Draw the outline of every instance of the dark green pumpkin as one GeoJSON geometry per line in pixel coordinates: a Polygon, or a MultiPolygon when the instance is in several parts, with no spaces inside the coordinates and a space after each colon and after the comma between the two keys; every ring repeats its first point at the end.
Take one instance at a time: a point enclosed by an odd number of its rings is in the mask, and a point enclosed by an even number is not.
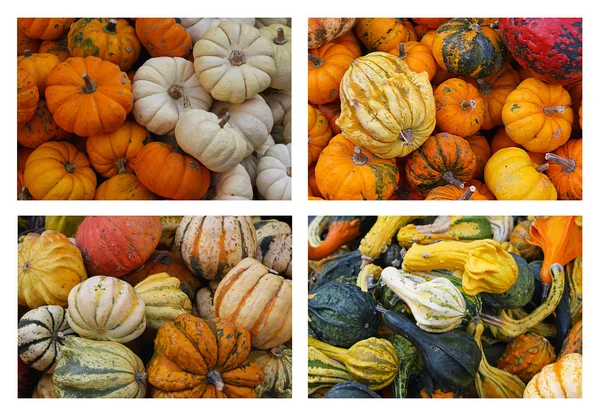
{"type": "Polygon", "coordinates": [[[513,257],[518,267],[518,274],[517,279],[510,289],[503,293],[498,294],[484,293],[481,294],[483,301],[487,304],[493,307],[503,309],[513,309],[522,307],[529,303],[533,297],[535,288],[534,277],[528,266],[528,264],[525,259],[513,253],[510,253],[513,257]]]}
{"type": "Polygon", "coordinates": [[[318,264],[317,269],[309,274],[309,290],[313,290],[324,284],[329,282],[348,283],[355,283],[356,277],[360,271],[361,261],[361,253],[357,250],[351,252],[328,257],[322,260],[318,264]]]}
{"type": "Polygon", "coordinates": [[[339,383],[334,386],[325,394],[324,398],[381,398],[378,394],[371,390],[363,384],[357,382],[351,381],[352,382],[339,383]]]}
{"type": "Polygon", "coordinates": [[[309,328],[319,340],[335,346],[347,348],[364,339],[377,336],[380,317],[376,310],[376,301],[370,293],[361,291],[359,287],[355,285],[330,282],[319,287],[309,295],[308,306],[309,328]]]}
{"type": "Polygon", "coordinates": [[[490,76],[498,72],[503,64],[506,48],[499,34],[489,26],[489,22],[479,18],[457,18],[448,21],[439,26],[433,40],[432,49],[434,57],[440,66],[455,75],[482,78],[490,76]]]}

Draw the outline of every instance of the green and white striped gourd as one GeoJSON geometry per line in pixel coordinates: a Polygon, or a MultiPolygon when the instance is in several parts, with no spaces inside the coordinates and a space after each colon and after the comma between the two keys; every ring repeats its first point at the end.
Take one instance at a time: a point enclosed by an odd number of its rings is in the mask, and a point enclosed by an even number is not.
{"type": "Polygon", "coordinates": [[[70,338],[63,349],[63,353],[56,367],[53,377],[54,390],[58,398],[143,398],[146,394],[146,373],[142,360],[125,346],[119,343],[107,341],[93,341],[82,338],[70,338]]]}
{"type": "Polygon", "coordinates": [[[68,301],[67,319],[72,329],[82,337],[101,341],[105,340],[126,343],[138,337],[143,333],[146,326],[145,307],[144,302],[131,285],[124,281],[113,277],[105,276],[94,276],[74,287],[69,294],[68,301]]]}
{"type": "Polygon", "coordinates": [[[460,291],[448,280],[444,278],[436,278],[429,281],[423,278],[405,272],[392,267],[387,267],[382,272],[381,279],[396,295],[408,305],[416,321],[418,327],[428,332],[446,332],[458,327],[467,314],[465,300],[460,291]]]}
{"type": "Polygon", "coordinates": [[[291,234],[291,227],[285,222],[273,219],[266,220],[259,220],[253,224],[256,230],[257,240],[259,240],[262,238],[270,236],[275,236],[283,234],[291,234]]]}
{"type": "Polygon", "coordinates": [[[146,327],[157,330],[166,322],[174,321],[179,315],[192,312],[192,304],[189,298],[180,288],[180,280],[165,273],[159,273],[147,277],[133,288],[142,299],[145,305],[146,327]]]}
{"type": "Polygon", "coordinates": [[[20,358],[31,367],[37,370],[47,373],[52,373],[61,354],[61,351],[66,339],[76,335],[67,322],[65,310],[61,306],[53,305],[39,307],[28,312],[19,320],[18,329],[18,350],[20,358]]]}
{"type": "Polygon", "coordinates": [[[280,345],[269,350],[252,350],[247,361],[255,361],[263,371],[265,378],[264,382],[255,388],[258,397],[285,398],[292,397],[292,349],[284,345],[280,345]]]}
{"type": "Polygon", "coordinates": [[[279,274],[289,278],[292,277],[292,234],[281,234],[274,236],[267,236],[260,239],[258,241],[255,258],[268,268],[274,270],[279,274]]]}
{"type": "Polygon", "coordinates": [[[309,346],[308,349],[308,394],[311,394],[322,388],[329,388],[339,383],[352,380],[344,364],[330,358],[315,347],[309,346]]]}

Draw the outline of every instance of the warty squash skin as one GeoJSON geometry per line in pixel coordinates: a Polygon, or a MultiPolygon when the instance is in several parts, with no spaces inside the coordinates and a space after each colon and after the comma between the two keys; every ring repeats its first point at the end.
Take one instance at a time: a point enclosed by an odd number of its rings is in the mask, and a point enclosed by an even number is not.
{"type": "Polygon", "coordinates": [[[582,355],[577,353],[573,353],[566,355],[556,362],[546,366],[528,383],[523,396],[525,398],[582,398],[582,355]]]}
{"type": "Polygon", "coordinates": [[[248,362],[256,362],[262,370],[265,376],[264,382],[255,388],[258,396],[259,397],[288,398],[292,397],[292,349],[282,345],[272,348],[269,351],[253,350],[248,357],[248,362]]]}
{"type": "Polygon", "coordinates": [[[509,343],[504,353],[498,360],[497,367],[519,377],[524,383],[528,383],[545,366],[555,361],[557,357],[553,347],[549,341],[541,335],[533,333],[526,333],[516,338],[509,343]]]}
{"type": "Polygon", "coordinates": [[[308,18],[308,48],[311,49],[317,48],[326,43],[341,36],[353,28],[356,22],[356,18],[308,18]]]}
{"type": "Polygon", "coordinates": [[[342,79],[340,87],[341,114],[336,122],[346,137],[355,144],[365,148],[381,158],[388,158],[405,156],[419,147],[431,134],[435,126],[435,101],[432,88],[427,73],[414,73],[400,58],[384,52],[375,52],[354,60],[342,79]]]}

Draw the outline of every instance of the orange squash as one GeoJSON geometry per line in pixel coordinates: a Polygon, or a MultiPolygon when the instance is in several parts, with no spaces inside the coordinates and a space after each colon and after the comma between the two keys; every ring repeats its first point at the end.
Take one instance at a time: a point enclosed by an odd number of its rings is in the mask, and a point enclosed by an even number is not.
{"type": "Polygon", "coordinates": [[[138,18],[135,23],[135,28],[138,39],[152,57],[168,56],[171,57],[185,57],[189,55],[193,46],[191,37],[184,27],[179,23],[178,19],[170,18],[138,18]]]}
{"type": "Polygon", "coordinates": [[[159,199],[159,197],[147,189],[133,173],[120,173],[113,176],[109,179],[105,181],[96,189],[94,199],[97,200],[154,200],[159,199]]]}
{"type": "Polygon", "coordinates": [[[317,197],[322,199],[322,195],[318,187],[316,180],[315,170],[316,164],[314,164],[308,167],[308,186],[309,196],[312,196],[317,197]]]}
{"type": "Polygon", "coordinates": [[[412,28],[404,24],[403,19],[395,18],[358,18],[353,30],[365,47],[370,50],[389,51],[397,47],[402,42],[413,41],[417,40],[416,34],[412,28]]]}
{"type": "Polygon", "coordinates": [[[24,55],[17,58],[17,68],[26,70],[33,76],[36,81],[36,83],[40,97],[45,97],[46,84],[50,71],[60,62],[57,57],[48,53],[33,53],[29,50],[25,50],[24,55]]]}
{"type": "Polygon", "coordinates": [[[466,182],[465,187],[475,186],[477,192],[483,196],[488,200],[496,200],[496,198],[491,192],[485,183],[482,182],[476,179],[472,179],[472,180],[466,182]]]}
{"type": "Polygon", "coordinates": [[[571,98],[572,103],[571,106],[575,115],[579,115],[579,117],[575,117],[574,124],[573,122],[573,127],[581,131],[581,121],[578,119],[581,117],[582,91],[582,82],[578,82],[573,84],[565,86],[571,98]]]}
{"type": "Polygon", "coordinates": [[[355,58],[359,57],[362,53],[361,48],[361,44],[359,40],[351,30],[332,40],[332,42],[336,44],[340,44],[346,46],[351,52],[355,58]]]}
{"type": "Polygon", "coordinates": [[[76,20],[73,18],[17,18],[17,26],[23,33],[32,38],[47,40],[52,40],[57,39],[69,30],[70,25],[76,20]]]}
{"type": "Polygon", "coordinates": [[[31,120],[35,114],[39,100],[39,94],[35,79],[29,72],[24,69],[17,69],[17,122],[19,126],[31,120]]]}
{"type": "Polygon", "coordinates": [[[248,331],[221,318],[206,320],[182,313],[174,322],[167,322],[159,329],[154,342],[154,354],[147,367],[148,381],[151,385],[150,393],[153,398],[225,398],[230,397],[257,398],[254,388],[264,382],[264,374],[256,362],[245,362],[251,350],[251,340],[248,331]]]}
{"type": "Polygon", "coordinates": [[[414,18],[412,19],[416,24],[421,24],[426,26],[430,29],[435,29],[441,25],[443,23],[451,19],[449,18],[414,18]]]}
{"type": "Polygon", "coordinates": [[[489,199],[480,193],[475,186],[465,186],[464,188],[451,184],[436,187],[431,190],[425,199],[428,200],[487,200],[489,199]]]}
{"type": "Polygon", "coordinates": [[[33,53],[37,53],[39,50],[41,42],[39,39],[31,38],[24,34],[21,30],[17,29],[17,56],[24,55],[25,50],[29,50],[33,53]]]}
{"type": "Polygon", "coordinates": [[[308,104],[308,166],[312,165],[313,163],[317,161],[321,152],[329,142],[332,136],[332,133],[327,120],[321,112],[308,104]]]}
{"type": "Polygon", "coordinates": [[[411,70],[418,73],[423,72],[428,72],[430,82],[434,77],[437,70],[437,64],[429,48],[425,45],[416,41],[412,41],[408,42],[402,42],[396,47],[387,52],[402,58],[411,70]]]}
{"type": "Polygon", "coordinates": [[[485,106],[485,101],[474,86],[459,78],[451,78],[438,86],[434,93],[436,105],[436,117],[437,125],[442,131],[463,137],[474,135],[482,126],[485,120],[486,113],[485,106]]]}
{"type": "Polygon", "coordinates": [[[559,199],[572,200],[582,200],[582,175],[583,171],[582,162],[582,139],[572,139],[551,153],[547,153],[545,157],[549,163],[549,167],[546,173],[556,188],[559,199]]]}
{"type": "Polygon", "coordinates": [[[538,246],[531,244],[528,241],[532,220],[527,219],[522,221],[515,225],[515,226],[509,237],[509,242],[518,249],[521,256],[529,262],[541,259],[542,257],[542,251],[538,246]]]}
{"type": "Polygon", "coordinates": [[[56,40],[47,40],[42,42],[39,49],[39,53],[49,53],[54,55],[58,58],[59,62],[63,62],[70,57],[68,47],[67,37],[63,37],[56,40]]]}
{"type": "Polygon", "coordinates": [[[556,361],[556,354],[552,345],[547,339],[540,335],[533,333],[526,333],[516,338],[509,343],[504,352],[497,362],[497,368],[508,372],[519,377],[526,384],[545,366],[556,361]]]}
{"type": "Polygon", "coordinates": [[[492,152],[489,143],[485,137],[480,135],[475,135],[471,136],[465,137],[476,156],[476,169],[474,175],[475,178],[483,178],[484,169],[487,162],[491,156],[492,152]]]}
{"type": "Polygon", "coordinates": [[[333,102],[325,104],[318,106],[319,110],[327,120],[333,135],[341,134],[341,129],[336,122],[340,115],[341,111],[340,102],[333,102]]]}
{"type": "Polygon", "coordinates": [[[352,51],[343,45],[329,42],[317,49],[310,49],[308,52],[308,96],[309,102],[319,105],[337,100],[339,96],[339,88],[342,77],[349,67],[354,58],[352,51]]]}
{"type": "Polygon", "coordinates": [[[52,114],[48,108],[45,100],[40,100],[34,115],[32,119],[19,128],[17,132],[17,141],[24,146],[33,149],[38,147],[44,143],[51,141],[59,141],[68,139],[71,134],[64,130],[57,125],[52,114]]]}
{"type": "MultiPolygon", "coordinates": [[[[435,75],[431,81],[432,85],[436,86],[455,76],[447,70],[441,67],[436,60],[436,71],[435,75]]],[[[427,32],[421,37],[420,42],[431,50],[432,50],[433,41],[436,31],[435,29],[432,29],[427,32]]]]}

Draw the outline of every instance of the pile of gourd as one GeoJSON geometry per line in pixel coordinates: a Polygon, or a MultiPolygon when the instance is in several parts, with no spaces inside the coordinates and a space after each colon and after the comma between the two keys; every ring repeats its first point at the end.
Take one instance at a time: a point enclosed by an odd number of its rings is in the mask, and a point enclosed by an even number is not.
{"type": "Polygon", "coordinates": [[[582,397],[582,248],[581,217],[440,216],[436,217],[374,217],[316,217],[309,223],[308,378],[310,397],[341,398],[417,397],[426,398],[525,398],[582,397]]]}
{"type": "Polygon", "coordinates": [[[291,217],[277,217],[284,220],[226,216],[168,217],[42,217],[20,218],[18,258],[18,305],[19,397],[50,398],[168,398],[291,397],[292,385],[291,313],[292,301],[291,217]]]}
{"type": "Polygon", "coordinates": [[[491,19],[469,18],[312,18],[308,26],[308,157],[309,199],[342,200],[422,199],[435,200],[529,200],[582,199],[582,18],[511,18],[491,19]]]}
{"type": "Polygon", "coordinates": [[[17,80],[18,162],[17,195],[18,199],[137,200],[172,199],[184,200],[215,199],[224,200],[291,199],[291,27],[288,18],[187,18],[183,19],[165,18],[109,19],[101,18],[18,18],[17,80]]]}

